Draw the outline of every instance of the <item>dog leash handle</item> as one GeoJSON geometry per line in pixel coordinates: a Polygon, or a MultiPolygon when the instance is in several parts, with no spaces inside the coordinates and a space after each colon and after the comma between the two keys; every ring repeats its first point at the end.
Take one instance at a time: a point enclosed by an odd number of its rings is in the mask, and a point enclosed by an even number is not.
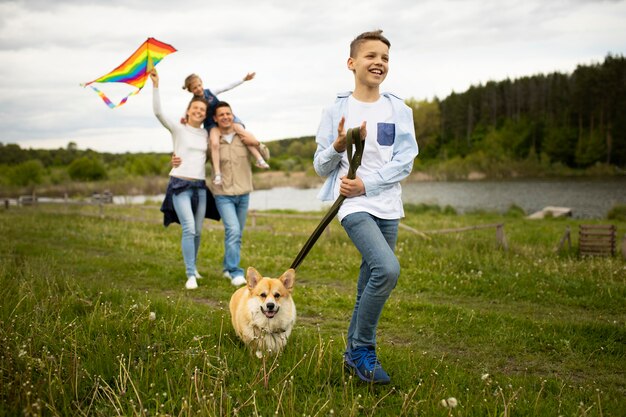
{"type": "MultiPolygon", "coordinates": [[[[335,216],[346,197],[341,194],[334,203],[311,235],[298,254],[291,265],[291,268],[296,269],[300,265],[307,255],[322,233],[335,216]]],[[[357,170],[361,163],[364,145],[363,141],[360,136],[360,128],[350,128],[346,133],[347,145],[347,152],[349,167],[347,177],[350,179],[355,179],[357,170]],[[355,149],[353,150],[353,145],[355,149]]]]}

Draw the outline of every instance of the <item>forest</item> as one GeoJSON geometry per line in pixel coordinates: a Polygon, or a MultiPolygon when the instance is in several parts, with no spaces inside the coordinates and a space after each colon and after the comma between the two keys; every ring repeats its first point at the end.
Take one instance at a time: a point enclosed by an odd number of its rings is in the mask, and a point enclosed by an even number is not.
{"type": "MultiPolygon", "coordinates": [[[[466,92],[449,94],[445,99],[419,100],[411,98],[405,101],[413,110],[416,135],[420,150],[415,170],[438,166],[454,161],[457,165],[471,163],[481,171],[489,171],[490,167],[526,163],[528,168],[523,172],[529,176],[538,166],[556,176],[564,169],[581,170],[602,166],[601,173],[622,175],[626,168],[626,60],[623,56],[608,54],[602,63],[580,65],[570,74],[557,73],[533,75],[512,80],[490,81],[483,85],[471,86],[466,92]]],[[[169,171],[169,155],[157,153],[115,154],[78,149],[75,143],[68,141],[68,147],[53,150],[23,149],[17,144],[0,144],[0,187],[21,187],[42,184],[60,184],[71,181],[121,180],[128,177],[164,175],[169,171]]],[[[269,161],[273,170],[289,172],[311,170],[311,160],[315,150],[314,136],[266,142],[273,157],[269,161]]]]}
{"type": "Polygon", "coordinates": [[[585,168],[598,163],[607,164],[623,168],[626,164],[626,59],[622,56],[607,55],[603,63],[588,65],[579,65],[572,74],[555,73],[534,75],[513,80],[491,81],[483,85],[473,86],[463,93],[454,93],[442,100],[424,101],[407,100],[413,109],[420,154],[424,160],[467,155],[478,152],[497,157],[518,160],[531,157],[546,158],[551,163],[558,163],[574,168],[585,168]]]}

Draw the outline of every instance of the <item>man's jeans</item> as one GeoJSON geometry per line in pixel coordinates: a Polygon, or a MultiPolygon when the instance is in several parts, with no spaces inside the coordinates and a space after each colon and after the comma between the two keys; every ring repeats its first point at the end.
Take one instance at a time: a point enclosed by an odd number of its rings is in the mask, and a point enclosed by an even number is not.
{"type": "Polygon", "coordinates": [[[249,194],[231,196],[225,195],[215,195],[215,201],[225,229],[223,270],[228,272],[232,276],[244,275],[243,269],[239,267],[240,259],[240,253],[243,231],[246,221],[247,213],[249,202],[249,194]]]}
{"type": "Polygon", "coordinates": [[[400,272],[400,266],[394,252],[398,231],[399,219],[390,220],[380,219],[365,212],[358,212],[347,215],[342,221],[342,225],[362,256],[357,287],[357,295],[352,317],[348,330],[348,342],[347,349],[351,349],[361,346],[376,347],[376,330],[383,307],[391,292],[396,285],[400,272]]]}
{"type": "Polygon", "coordinates": [[[194,214],[192,207],[192,196],[195,189],[188,189],[177,194],[174,194],[172,198],[174,207],[182,228],[182,252],[186,269],[186,277],[195,276],[197,255],[199,249],[203,222],[206,210],[206,189],[198,188],[198,205],[194,214]]]}

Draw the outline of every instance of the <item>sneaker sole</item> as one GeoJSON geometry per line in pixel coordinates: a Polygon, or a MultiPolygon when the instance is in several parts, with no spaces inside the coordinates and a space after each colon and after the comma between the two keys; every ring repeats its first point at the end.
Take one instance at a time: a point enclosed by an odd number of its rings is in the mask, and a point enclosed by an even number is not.
{"type": "Polygon", "coordinates": [[[359,379],[365,382],[374,384],[379,385],[386,385],[390,383],[390,380],[380,380],[376,381],[369,378],[362,374],[353,362],[349,358],[344,358],[344,367],[357,375],[359,379]]]}

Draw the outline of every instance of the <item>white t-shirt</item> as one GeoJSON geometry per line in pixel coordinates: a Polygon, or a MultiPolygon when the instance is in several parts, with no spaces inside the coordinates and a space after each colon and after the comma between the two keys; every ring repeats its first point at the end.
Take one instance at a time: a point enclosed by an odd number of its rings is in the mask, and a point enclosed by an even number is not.
{"type": "MultiPolygon", "coordinates": [[[[393,121],[393,113],[391,103],[382,96],[374,103],[360,102],[351,95],[348,99],[347,113],[344,126],[346,131],[350,128],[361,126],[362,122],[366,121],[366,128],[367,134],[361,164],[355,175],[362,178],[377,174],[382,167],[391,160],[395,133],[395,125],[393,121]]],[[[346,215],[357,212],[367,212],[379,218],[386,219],[398,219],[404,216],[401,194],[401,185],[397,183],[390,186],[390,188],[375,196],[362,195],[345,199],[337,214],[340,222],[346,215]]],[[[339,197],[339,187],[342,177],[347,175],[349,165],[347,151],[343,156],[337,182],[334,188],[334,198],[339,197]]]]}
{"type": "Polygon", "coordinates": [[[223,139],[228,143],[231,144],[233,140],[236,133],[232,132],[234,133],[224,134],[222,134],[221,137],[223,139]]]}

